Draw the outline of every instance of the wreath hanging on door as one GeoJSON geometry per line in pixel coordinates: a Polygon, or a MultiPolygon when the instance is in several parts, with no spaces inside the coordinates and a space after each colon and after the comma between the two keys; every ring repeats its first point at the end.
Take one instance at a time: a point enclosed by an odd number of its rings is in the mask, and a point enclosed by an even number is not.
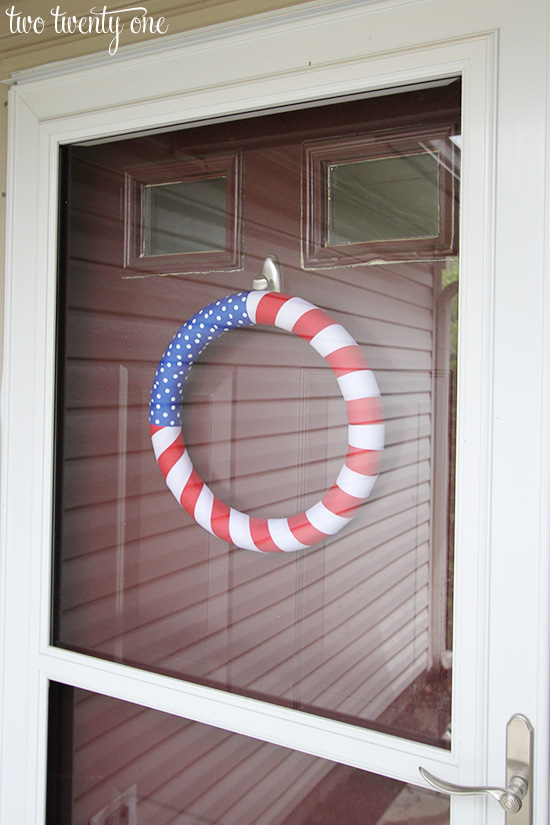
{"type": "Polygon", "coordinates": [[[252,291],[230,295],[203,308],[178,330],[160,361],[152,388],[150,404],[150,427],[154,453],[167,485],[180,505],[205,529],[214,535],[241,548],[261,552],[288,552],[310,547],[337,533],[349,523],[372,490],[378,475],[381,455],[384,445],[384,426],[379,389],[374,375],[356,342],[347,331],[324,311],[304,299],[274,292],[252,291]],[[279,327],[304,339],[323,357],[335,374],[346,405],[348,421],[348,451],[335,483],[318,502],[303,512],[286,518],[259,518],[236,510],[216,497],[194,468],[183,440],[181,428],[184,385],[189,371],[202,350],[211,342],[229,330],[257,324],[279,327]]]}

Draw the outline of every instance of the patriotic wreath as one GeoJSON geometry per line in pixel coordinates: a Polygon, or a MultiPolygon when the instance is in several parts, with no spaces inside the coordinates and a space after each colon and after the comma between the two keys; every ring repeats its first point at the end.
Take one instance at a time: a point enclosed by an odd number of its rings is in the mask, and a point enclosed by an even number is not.
{"type": "Polygon", "coordinates": [[[379,389],[374,375],[355,340],[324,311],[303,299],[274,292],[252,291],[230,295],[203,308],[178,330],[160,361],[152,388],[150,404],[150,427],[154,453],[167,485],[180,505],[205,529],[214,535],[241,548],[261,552],[289,552],[312,546],[335,534],[348,524],[372,490],[378,475],[381,455],[384,445],[384,426],[379,389]],[[194,469],[182,437],[181,420],[184,385],[190,369],[200,353],[210,342],[229,330],[256,324],[275,326],[293,333],[307,341],[325,360],[334,372],[346,404],[348,420],[348,452],[336,481],[323,498],[304,512],[285,518],[259,518],[236,510],[216,497],[194,469]]]}

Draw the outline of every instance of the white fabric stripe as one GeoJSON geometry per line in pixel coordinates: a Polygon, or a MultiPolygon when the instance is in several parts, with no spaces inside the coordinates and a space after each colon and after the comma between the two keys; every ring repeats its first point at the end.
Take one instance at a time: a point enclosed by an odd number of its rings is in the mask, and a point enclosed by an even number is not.
{"type": "Polygon", "coordinates": [[[256,312],[259,301],[269,292],[265,291],[251,291],[248,295],[246,303],[246,310],[253,324],[257,323],[256,322],[256,312]]]}
{"type": "Polygon", "coordinates": [[[211,522],[211,517],[214,498],[214,494],[206,484],[204,484],[196,503],[194,513],[194,518],[197,523],[205,529],[212,533],[211,522]]]}
{"type": "Polygon", "coordinates": [[[176,439],[181,433],[181,426],[176,427],[164,427],[156,432],[151,436],[154,453],[157,459],[176,439]]]}
{"type": "Polygon", "coordinates": [[[327,509],[320,501],[307,510],[305,514],[308,519],[315,528],[329,535],[334,535],[346,525],[351,519],[340,516],[327,509]]]}
{"type": "Polygon", "coordinates": [[[274,325],[290,332],[297,321],[307,312],[318,307],[299,297],[292,297],[286,303],[282,305],[277,314],[275,320],[274,325]]]}
{"type": "Polygon", "coordinates": [[[323,358],[339,349],[350,346],[358,346],[356,342],[348,332],[339,324],[335,323],[322,330],[313,337],[310,342],[311,345],[323,358]]]}
{"type": "Polygon", "coordinates": [[[344,465],[341,470],[336,481],[337,486],[346,493],[360,499],[366,499],[369,495],[375,483],[377,476],[369,476],[358,473],[344,465]]]}
{"type": "Polygon", "coordinates": [[[378,424],[348,425],[348,442],[350,446],[363,449],[378,450],[383,450],[384,446],[384,442],[385,428],[383,423],[378,424]]]}
{"type": "Polygon", "coordinates": [[[169,471],[166,477],[166,484],[176,498],[179,504],[182,492],[192,472],[193,466],[186,450],[169,471]]]}
{"type": "Polygon", "coordinates": [[[250,517],[246,514],[231,508],[230,507],[229,520],[229,531],[232,543],[240,548],[260,552],[252,540],[250,529],[250,517]]]}
{"type": "Polygon", "coordinates": [[[362,398],[379,397],[380,393],[374,374],[371,370],[360,370],[351,372],[337,378],[338,383],[345,401],[356,400],[362,398]]]}
{"type": "Polygon", "coordinates": [[[304,549],[308,546],[297,540],[290,528],[286,518],[272,518],[268,520],[268,528],[272,539],[277,546],[284,552],[289,552],[304,549]]]}

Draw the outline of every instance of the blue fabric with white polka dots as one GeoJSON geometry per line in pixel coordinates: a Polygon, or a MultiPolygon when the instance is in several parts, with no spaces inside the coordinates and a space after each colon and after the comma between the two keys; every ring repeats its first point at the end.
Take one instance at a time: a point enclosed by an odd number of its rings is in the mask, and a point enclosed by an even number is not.
{"type": "Polygon", "coordinates": [[[227,331],[236,328],[251,325],[252,322],[246,311],[246,304],[249,292],[227,296],[203,308],[181,327],[170,343],[159,364],[151,392],[149,423],[159,426],[181,426],[181,409],[184,387],[190,368],[204,348],[211,342],[227,331]]]}

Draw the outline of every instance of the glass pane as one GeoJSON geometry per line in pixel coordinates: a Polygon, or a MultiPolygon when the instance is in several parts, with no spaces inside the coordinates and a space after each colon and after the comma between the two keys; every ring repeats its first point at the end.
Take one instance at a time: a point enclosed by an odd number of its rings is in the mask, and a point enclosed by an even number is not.
{"type": "Polygon", "coordinates": [[[329,168],[329,245],[334,245],[391,240],[437,237],[439,230],[439,158],[433,153],[419,153],[404,156],[364,160],[358,163],[337,164],[329,168]]]}
{"type": "Polygon", "coordinates": [[[50,693],[50,770],[48,780],[48,825],[210,825],[332,825],[336,823],[368,825],[409,825],[413,822],[449,825],[448,797],[311,756],[100,695],[53,684],[50,693]]]}
{"type": "Polygon", "coordinates": [[[226,178],[203,179],[158,185],[148,185],[144,187],[143,225],[144,255],[149,256],[223,250],[226,244],[226,178]]]}
{"type": "MultiPolygon", "coordinates": [[[[409,261],[382,266],[337,266],[318,272],[302,266],[303,164],[305,142],[327,134],[355,135],[398,116],[401,129],[404,121],[459,125],[460,87],[454,83],[441,88],[264,117],[93,146],[68,146],[63,157],[67,207],[60,284],[57,432],[54,644],[310,712],[449,747],[452,626],[447,581],[452,560],[456,341],[456,320],[452,310],[458,283],[457,259],[409,261]],[[373,368],[381,391],[387,433],[381,473],[367,502],[345,528],[308,550],[291,553],[261,553],[238,549],[205,531],[178,504],[166,486],[151,449],[148,415],[150,393],[159,359],[182,323],[208,304],[250,286],[268,253],[279,255],[287,291],[324,308],[356,340],[373,368]],[[143,164],[225,150],[240,149],[246,170],[243,208],[244,268],[231,273],[205,272],[178,277],[121,278],[125,227],[119,209],[126,163],[143,164]]],[[[290,516],[318,502],[337,478],[348,448],[346,409],[336,377],[316,351],[300,338],[275,327],[247,327],[224,334],[204,349],[188,376],[182,415],[185,441],[195,468],[219,498],[243,512],[268,518],[290,516]]]]}

